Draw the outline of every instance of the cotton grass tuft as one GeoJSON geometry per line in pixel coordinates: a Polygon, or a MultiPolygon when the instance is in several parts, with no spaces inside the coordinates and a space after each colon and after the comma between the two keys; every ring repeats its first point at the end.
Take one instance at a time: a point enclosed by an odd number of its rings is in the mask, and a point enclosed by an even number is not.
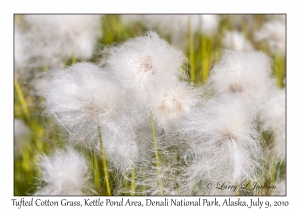
{"type": "Polygon", "coordinates": [[[91,178],[91,173],[90,175],[88,164],[83,155],[80,154],[73,149],[69,147],[64,150],[57,150],[50,156],[43,155],[40,160],[39,167],[42,173],[41,180],[44,184],[38,188],[38,190],[34,195],[87,195],[92,194],[93,190],[92,186],[89,182],[91,178]]]}
{"type": "Polygon", "coordinates": [[[201,180],[217,182],[223,180],[235,182],[251,179],[255,179],[256,174],[259,167],[259,161],[262,157],[261,153],[262,151],[261,138],[254,121],[255,117],[251,112],[251,107],[237,96],[226,96],[228,97],[213,98],[208,101],[203,107],[198,109],[195,113],[190,115],[183,123],[181,127],[180,134],[185,141],[187,154],[183,155],[186,159],[188,166],[186,173],[187,179],[192,187],[201,180]]]}
{"type": "Polygon", "coordinates": [[[117,117],[118,110],[122,104],[122,98],[123,92],[116,82],[113,82],[110,74],[99,68],[95,65],[90,63],[78,63],[64,70],[60,71],[54,73],[44,94],[46,106],[46,112],[50,115],[54,116],[58,123],[62,125],[69,133],[72,139],[83,141],[87,141],[98,140],[98,126],[101,126],[111,122],[111,118],[117,117]]]}
{"type": "Polygon", "coordinates": [[[275,83],[272,77],[272,71],[271,67],[270,60],[264,53],[255,51],[251,52],[242,52],[230,50],[224,50],[220,61],[216,64],[213,67],[207,84],[210,90],[213,94],[220,95],[226,94],[239,95],[245,98],[248,102],[253,104],[257,106],[261,105],[263,100],[266,98],[270,90],[270,89],[274,88],[275,83]]]}
{"type": "Polygon", "coordinates": [[[174,49],[165,41],[160,38],[155,32],[149,32],[144,36],[135,38],[114,49],[111,54],[107,62],[108,68],[121,83],[126,88],[130,89],[137,94],[139,98],[146,100],[150,97],[155,97],[161,90],[173,87],[177,84],[179,75],[181,74],[183,62],[185,61],[185,57],[181,52],[174,49]]]}

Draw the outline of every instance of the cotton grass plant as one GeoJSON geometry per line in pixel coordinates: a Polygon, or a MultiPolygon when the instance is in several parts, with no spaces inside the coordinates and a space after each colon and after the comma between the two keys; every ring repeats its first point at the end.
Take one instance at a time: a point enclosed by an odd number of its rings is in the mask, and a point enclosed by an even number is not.
{"type": "Polygon", "coordinates": [[[237,31],[228,31],[224,36],[222,42],[224,48],[229,49],[240,51],[251,51],[253,50],[253,46],[250,41],[246,39],[242,33],[237,31]]]}
{"type": "Polygon", "coordinates": [[[270,20],[282,21],[282,17],[246,15],[241,18],[246,22],[239,22],[238,17],[227,15],[128,15],[62,16],[54,15],[44,16],[29,15],[17,17],[15,36],[15,77],[15,117],[22,119],[29,126],[30,136],[26,145],[35,145],[23,149],[19,157],[15,157],[15,194],[54,195],[261,195],[282,194],[283,187],[277,190],[250,190],[254,183],[283,186],[285,182],[285,72],[284,55],[281,51],[273,53],[274,45],[260,44],[268,39],[265,31],[273,29],[267,25],[270,20]],[[236,187],[236,191],[215,188],[221,181],[236,187]],[[22,50],[33,47],[33,52],[22,58],[22,50]],[[255,28],[254,32],[243,25],[249,22],[255,28]],[[242,182],[250,183],[247,189],[239,188],[242,182]],[[28,183],[22,186],[22,171],[28,183]],[[38,80],[41,74],[47,79],[43,83],[38,80]],[[54,49],[59,45],[65,46],[59,52],[54,49]],[[207,183],[212,183],[214,187],[209,188],[207,183]],[[60,30],[52,31],[53,26],[60,30]],[[31,81],[29,85],[22,81],[31,81]],[[28,61],[34,61],[34,66],[28,61]]]}
{"type": "Polygon", "coordinates": [[[42,175],[41,181],[42,183],[35,195],[79,195],[92,194],[94,190],[93,189],[93,185],[89,182],[91,179],[91,175],[88,169],[89,165],[83,156],[70,147],[65,150],[57,150],[50,156],[42,155],[39,165],[42,175]]]}

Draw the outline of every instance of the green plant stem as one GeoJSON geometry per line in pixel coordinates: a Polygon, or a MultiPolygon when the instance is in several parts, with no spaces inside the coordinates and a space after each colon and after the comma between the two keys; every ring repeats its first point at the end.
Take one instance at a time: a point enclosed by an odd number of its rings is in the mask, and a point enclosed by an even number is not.
{"type": "Polygon", "coordinates": [[[100,143],[101,154],[103,165],[103,169],[105,178],[105,182],[107,193],[107,195],[111,195],[111,190],[109,181],[108,176],[107,166],[106,161],[105,153],[102,139],[101,130],[100,126],[98,126],[99,137],[100,143]]]}
{"type": "Polygon", "coordinates": [[[45,70],[45,72],[48,71],[48,65],[46,64],[44,64],[42,68],[44,72],[45,70]]]}
{"type": "Polygon", "coordinates": [[[154,153],[156,165],[157,172],[158,178],[158,184],[161,190],[163,189],[162,186],[161,176],[160,163],[158,154],[157,143],[156,134],[152,112],[150,112],[150,119],[152,135],[153,139],[154,153]]]}
{"type": "Polygon", "coordinates": [[[240,184],[236,183],[236,196],[239,196],[239,185],[240,184]]]}
{"type": "Polygon", "coordinates": [[[98,192],[100,191],[101,187],[101,179],[99,167],[98,155],[97,154],[95,150],[93,159],[94,161],[93,160],[94,172],[94,178],[95,188],[97,191],[98,192]]]}
{"type": "Polygon", "coordinates": [[[130,194],[131,196],[135,194],[135,169],[133,168],[131,173],[131,177],[130,190],[130,194]]]}
{"type": "Polygon", "coordinates": [[[202,61],[201,59],[202,65],[202,79],[201,81],[202,83],[208,78],[209,74],[209,66],[208,51],[207,53],[208,49],[208,42],[207,38],[203,35],[201,37],[201,47],[202,61]]]}
{"type": "Polygon", "coordinates": [[[21,104],[23,111],[24,114],[27,121],[29,122],[30,116],[30,115],[26,101],[23,94],[22,90],[16,77],[15,75],[15,88],[21,104]]]}
{"type": "Polygon", "coordinates": [[[276,83],[278,87],[283,88],[284,86],[283,79],[284,81],[284,59],[282,59],[282,57],[278,55],[276,55],[275,60],[276,67],[275,70],[276,83]]]}
{"type": "Polygon", "coordinates": [[[192,26],[190,20],[189,22],[189,53],[190,69],[190,80],[193,84],[195,81],[195,76],[196,78],[195,71],[195,67],[194,65],[195,61],[194,50],[193,35],[192,26]]]}
{"type": "Polygon", "coordinates": [[[74,64],[78,61],[76,61],[76,56],[74,52],[72,55],[72,64],[74,64]]]}

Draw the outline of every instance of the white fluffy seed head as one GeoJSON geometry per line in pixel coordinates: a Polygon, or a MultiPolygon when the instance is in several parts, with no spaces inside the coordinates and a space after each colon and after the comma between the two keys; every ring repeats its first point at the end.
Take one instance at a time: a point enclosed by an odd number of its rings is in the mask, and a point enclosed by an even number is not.
{"type": "Polygon", "coordinates": [[[37,46],[37,52],[38,56],[47,59],[53,59],[53,56],[62,59],[70,58],[73,56],[83,59],[88,59],[92,56],[97,39],[102,34],[99,28],[100,22],[100,15],[25,15],[24,18],[30,29],[32,46],[37,46]]]}
{"type": "Polygon", "coordinates": [[[183,83],[179,83],[174,89],[162,91],[150,104],[150,108],[153,114],[154,119],[158,126],[162,128],[166,129],[170,126],[176,124],[184,117],[189,114],[197,102],[196,93],[194,93],[198,90],[192,90],[190,87],[183,83]]]}
{"type": "Polygon", "coordinates": [[[172,45],[182,49],[186,48],[186,43],[184,42],[185,38],[189,33],[189,25],[192,33],[202,33],[210,36],[215,34],[218,28],[219,24],[219,19],[218,15],[122,15],[122,21],[127,24],[134,22],[140,22],[149,30],[156,30],[163,34],[167,37],[170,37],[170,41],[172,45]]]}
{"type": "Polygon", "coordinates": [[[259,118],[261,122],[261,127],[263,131],[267,131],[273,134],[273,139],[272,148],[274,149],[275,153],[274,153],[278,158],[283,159],[285,158],[286,132],[286,98],[285,89],[274,88],[266,99],[259,113],[259,118]]]}
{"type": "Polygon", "coordinates": [[[92,187],[89,183],[91,176],[89,170],[88,164],[84,156],[80,154],[73,149],[69,147],[65,150],[57,150],[50,156],[43,155],[40,159],[39,167],[41,171],[42,176],[40,181],[44,182],[44,186],[39,187],[39,188],[35,195],[79,195],[90,194],[93,192],[92,187]]]}
{"type": "Polygon", "coordinates": [[[55,117],[56,120],[64,127],[68,130],[72,137],[76,138],[78,140],[85,140],[90,141],[94,139],[98,139],[98,126],[103,125],[112,121],[112,118],[117,117],[119,109],[122,109],[123,92],[116,82],[112,79],[109,73],[104,71],[93,64],[89,63],[78,63],[62,71],[55,72],[44,94],[44,98],[46,99],[46,109],[47,113],[55,117]]]}
{"type": "Polygon", "coordinates": [[[258,165],[258,161],[261,157],[261,137],[255,126],[254,117],[249,104],[244,102],[240,97],[234,96],[228,96],[215,99],[214,98],[209,101],[201,108],[192,113],[188,119],[184,121],[179,131],[185,141],[184,157],[189,165],[187,172],[187,176],[192,186],[200,180],[207,180],[215,182],[221,180],[225,180],[234,182],[255,177],[255,175],[258,165]]]}
{"type": "Polygon", "coordinates": [[[178,78],[181,73],[181,68],[185,59],[184,55],[181,52],[174,49],[163,40],[154,32],[149,32],[144,36],[135,38],[118,47],[113,50],[110,57],[107,62],[108,67],[125,87],[130,89],[135,92],[140,99],[145,99],[150,96],[151,97],[157,95],[160,91],[160,90],[175,86],[178,81],[178,78]]]}
{"type": "Polygon", "coordinates": [[[212,68],[210,76],[207,83],[209,88],[214,94],[219,95],[225,94],[240,95],[244,97],[249,102],[255,105],[261,105],[261,101],[266,97],[270,90],[275,84],[274,80],[271,76],[272,71],[270,65],[270,60],[264,53],[260,52],[244,52],[228,50],[225,50],[222,56],[220,61],[212,68]]]}
{"type": "Polygon", "coordinates": [[[35,78],[29,82],[29,86],[31,87],[31,93],[32,95],[43,96],[44,92],[47,90],[49,83],[51,79],[51,75],[55,72],[57,71],[61,71],[64,69],[55,69],[57,70],[52,69],[49,71],[38,73],[35,74],[35,78]]]}
{"type": "Polygon", "coordinates": [[[156,30],[168,37],[170,37],[172,45],[180,47],[181,49],[185,47],[184,38],[189,32],[189,23],[191,24],[191,28],[193,32],[200,31],[200,24],[201,20],[200,15],[122,15],[122,21],[128,24],[135,22],[140,22],[149,30],[156,30]]]}
{"type": "Polygon", "coordinates": [[[219,24],[219,16],[217,15],[200,15],[201,19],[201,29],[200,27],[201,32],[206,34],[209,35],[214,35],[217,31],[219,24]]]}
{"type": "Polygon", "coordinates": [[[266,131],[283,130],[285,130],[285,126],[286,106],[286,98],[285,89],[274,88],[270,93],[266,99],[265,100],[264,105],[260,112],[260,119],[262,123],[262,129],[266,131]]]}
{"type": "Polygon", "coordinates": [[[222,40],[222,43],[225,48],[239,51],[249,51],[253,50],[253,47],[250,41],[245,38],[243,34],[237,31],[227,31],[224,36],[222,40]]]}
{"type": "MultiPolygon", "coordinates": [[[[109,126],[105,126],[101,127],[102,139],[106,157],[120,173],[124,175],[129,172],[139,164],[145,160],[152,158],[152,135],[151,131],[150,122],[148,118],[141,119],[137,119],[137,117],[128,115],[120,115],[118,120],[117,120],[109,126]]],[[[96,148],[98,150],[101,148],[99,143],[96,148]]]]}
{"type": "Polygon", "coordinates": [[[286,41],[286,35],[285,18],[281,19],[283,20],[275,20],[277,19],[268,22],[264,24],[260,30],[255,33],[255,38],[256,40],[261,42],[263,41],[267,42],[268,45],[271,50],[271,51],[276,52],[280,54],[284,54],[285,53],[286,41]]]}
{"type": "Polygon", "coordinates": [[[14,55],[15,69],[18,71],[23,70],[21,69],[27,67],[29,59],[30,56],[29,55],[27,51],[26,53],[26,49],[28,49],[28,42],[26,42],[26,37],[24,34],[24,33],[17,24],[18,23],[15,23],[14,40],[14,55]]]}

